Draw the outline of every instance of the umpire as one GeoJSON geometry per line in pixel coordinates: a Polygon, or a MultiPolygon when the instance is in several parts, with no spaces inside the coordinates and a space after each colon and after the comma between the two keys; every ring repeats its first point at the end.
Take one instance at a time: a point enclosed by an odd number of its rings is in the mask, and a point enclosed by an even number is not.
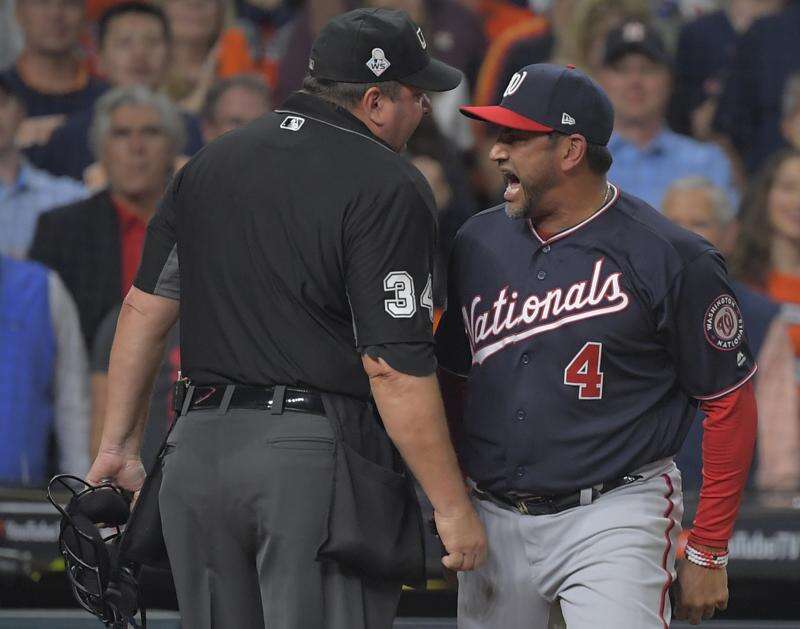
{"type": "MultiPolygon", "coordinates": [[[[398,154],[431,106],[425,92],[453,90],[461,80],[460,72],[430,57],[422,31],[400,11],[361,9],[333,18],[314,43],[304,86],[278,110],[211,143],[176,175],[149,226],[140,271],[121,311],[110,362],[108,410],[99,454],[87,478],[91,483],[105,477],[130,490],[140,489],[145,475],[138,455],[148,396],[168,331],[180,314],[182,368],[191,385],[167,447],[160,493],[161,517],[184,626],[196,629],[230,627],[331,628],[391,627],[401,589],[393,571],[369,565],[380,531],[362,530],[356,553],[330,553],[342,561],[321,561],[317,549],[335,544],[343,483],[336,453],[342,439],[352,446],[349,458],[374,468],[373,479],[392,473],[379,455],[381,434],[391,438],[432,502],[448,568],[469,571],[484,561],[485,533],[469,502],[448,435],[433,357],[431,273],[435,226],[431,191],[418,172],[398,154]]],[[[356,505],[351,517],[392,508],[388,504],[356,505]]]]}

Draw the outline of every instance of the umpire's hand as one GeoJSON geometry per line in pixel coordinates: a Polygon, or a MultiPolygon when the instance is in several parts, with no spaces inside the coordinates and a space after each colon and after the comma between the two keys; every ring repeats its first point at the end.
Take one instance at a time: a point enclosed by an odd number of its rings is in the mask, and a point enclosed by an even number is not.
{"type": "Polygon", "coordinates": [[[469,571],[480,567],[486,559],[487,547],[487,540],[484,527],[471,504],[464,512],[445,515],[435,510],[434,515],[437,531],[447,553],[442,559],[443,566],[454,571],[469,571]]]}
{"type": "Polygon", "coordinates": [[[105,481],[113,483],[117,487],[134,492],[138,492],[144,483],[145,471],[141,459],[138,455],[127,455],[120,451],[104,449],[101,448],[91,468],[86,477],[86,482],[92,485],[98,485],[105,481]]]}
{"type": "Polygon", "coordinates": [[[727,572],[725,568],[712,569],[699,566],[685,560],[680,560],[677,565],[678,579],[675,595],[676,603],[675,618],[681,620],[687,620],[694,625],[698,624],[702,621],[712,618],[716,610],[726,610],[728,602],[727,572]]]}

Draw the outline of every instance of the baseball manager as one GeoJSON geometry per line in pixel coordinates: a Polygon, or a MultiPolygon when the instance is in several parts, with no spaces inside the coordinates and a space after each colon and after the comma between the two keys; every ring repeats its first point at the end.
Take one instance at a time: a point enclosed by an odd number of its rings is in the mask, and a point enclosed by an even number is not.
{"type": "Polygon", "coordinates": [[[756,417],[752,380],[756,367],[747,344],[740,309],[719,253],[707,241],[671,223],[650,206],[606,180],[611,157],[606,148],[615,118],[608,98],[594,81],[574,67],[539,64],[525,67],[512,77],[500,106],[461,108],[465,114],[497,125],[501,129],[490,154],[506,178],[505,203],[474,216],[460,229],[452,253],[447,311],[437,334],[437,354],[453,380],[468,376],[466,404],[458,442],[459,455],[475,487],[476,504],[487,529],[491,552],[484,568],[459,575],[459,626],[465,628],[541,629],[547,626],[552,603],[559,603],[569,629],[657,629],[669,626],[671,610],[668,592],[675,577],[675,555],[682,514],[680,474],[673,461],[699,405],[706,414],[703,448],[704,479],[699,506],[679,574],[677,615],[698,622],[727,605],[727,546],[753,452],[756,417]]]}

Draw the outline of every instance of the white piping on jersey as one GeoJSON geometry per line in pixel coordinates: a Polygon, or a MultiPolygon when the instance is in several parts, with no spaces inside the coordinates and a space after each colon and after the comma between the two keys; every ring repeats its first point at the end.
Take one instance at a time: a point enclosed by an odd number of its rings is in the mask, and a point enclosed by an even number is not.
{"type": "Polygon", "coordinates": [[[753,368],[748,375],[745,376],[741,381],[719,393],[708,396],[693,396],[695,399],[703,401],[711,401],[726,396],[739,388],[754,376],[758,369],[758,365],[754,364],[753,368]]]}
{"type": "Polygon", "coordinates": [[[290,110],[275,110],[275,113],[284,114],[290,114],[309,119],[335,128],[345,132],[357,135],[372,142],[393,153],[395,152],[390,148],[375,139],[357,131],[345,128],[327,121],[302,113],[297,112],[290,110]]]}
{"type": "Polygon", "coordinates": [[[529,227],[534,236],[539,240],[541,244],[548,244],[558,240],[578,230],[603,213],[615,203],[619,197],[619,189],[613,184],[609,182],[608,185],[613,192],[611,199],[602,206],[593,214],[578,224],[566,230],[557,233],[547,240],[543,240],[536,231],[530,218],[527,221],[529,227]]]}

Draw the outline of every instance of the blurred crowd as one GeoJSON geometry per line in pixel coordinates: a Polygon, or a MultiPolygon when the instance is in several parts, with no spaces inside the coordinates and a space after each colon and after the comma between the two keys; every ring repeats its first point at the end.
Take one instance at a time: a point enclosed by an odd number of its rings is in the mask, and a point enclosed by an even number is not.
{"type": "MultiPolygon", "coordinates": [[[[407,156],[430,182],[438,208],[440,243],[436,262],[435,303],[442,311],[447,248],[461,224],[472,214],[502,201],[503,181],[488,155],[494,134],[457,113],[458,104],[498,104],[513,72],[527,64],[549,61],[577,66],[595,78],[608,92],[616,111],[615,132],[609,145],[614,161],[609,178],[626,192],[641,197],[679,224],[702,235],[726,255],[752,347],[758,358],[757,391],[760,420],[752,490],[800,490],[800,2],[769,0],[0,0],[0,486],[41,485],[57,470],[84,475],[98,443],[105,409],[106,377],[119,307],[137,271],[147,223],[170,176],[205,144],[271,110],[302,83],[315,33],[335,14],[363,5],[403,9],[422,27],[433,55],[461,69],[466,79],[456,91],[432,96],[434,110],[407,145],[407,156]]],[[[143,455],[150,462],[171,419],[171,385],[180,366],[177,328],[155,384],[143,455]]],[[[678,458],[686,489],[699,488],[702,421],[696,421],[678,458]]]]}

